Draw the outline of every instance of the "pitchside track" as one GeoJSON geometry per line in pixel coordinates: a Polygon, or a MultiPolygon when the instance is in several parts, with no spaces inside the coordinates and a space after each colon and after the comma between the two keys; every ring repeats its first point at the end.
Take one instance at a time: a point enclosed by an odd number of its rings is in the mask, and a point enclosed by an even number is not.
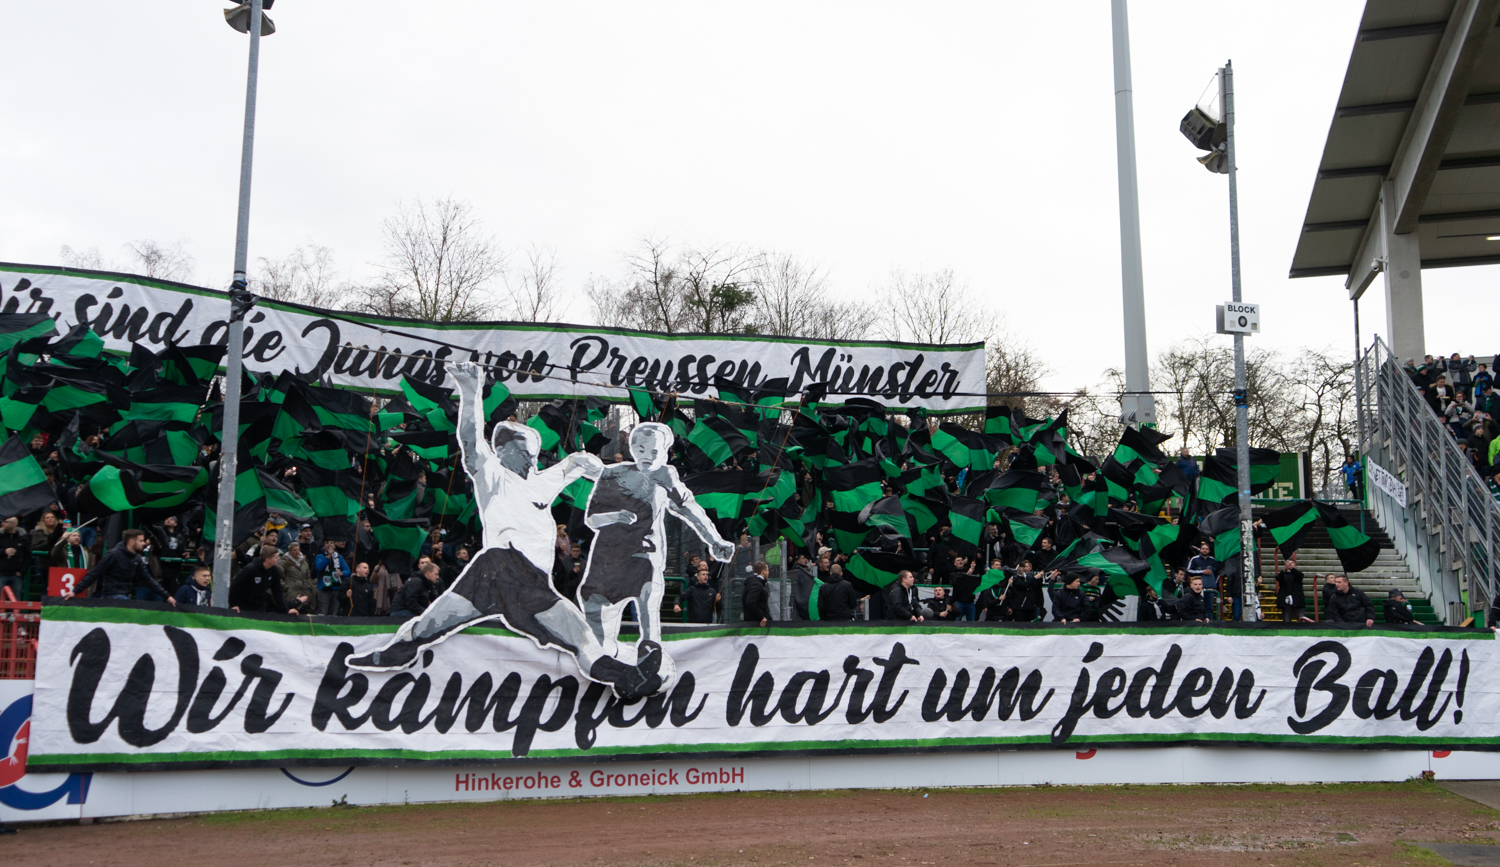
{"type": "Polygon", "coordinates": [[[88,864],[155,867],[165,864],[305,865],[633,865],[918,864],[993,865],[1253,865],[1401,865],[1450,863],[1415,843],[1434,843],[1463,863],[1500,863],[1500,812],[1420,780],[1405,783],[1324,785],[1037,787],[970,790],[836,791],[792,794],[762,793],[358,808],[344,807],[235,813],[191,818],[32,827],[0,841],[3,863],[34,867],[88,864]]]}

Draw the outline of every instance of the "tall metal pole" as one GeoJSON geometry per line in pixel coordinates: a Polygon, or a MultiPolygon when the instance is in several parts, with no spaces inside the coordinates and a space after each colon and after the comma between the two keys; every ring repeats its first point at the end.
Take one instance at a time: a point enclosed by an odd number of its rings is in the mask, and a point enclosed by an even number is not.
{"type": "Polygon", "coordinates": [[[1133,114],[1133,99],[1126,0],[1112,0],[1112,21],[1115,99],[1122,272],[1122,289],[1126,382],[1126,392],[1122,400],[1123,418],[1128,424],[1155,426],[1154,397],[1150,394],[1149,363],[1147,345],[1133,114]]]}
{"type": "MultiPolygon", "coordinates": [[[[1241,534],[1242,620],[1255,621],[1260,619],[1258,588],[1254,568],[1254,544],[1252,524],[1247,383],[1243,333],[1234,333],[1237,479],[1241,534]]],[[[1220,71],[1221,103],[1224,111],[1226,130],[1226,155],[1229,183],[1232,285],[1232,300],[1237,303],[1242,302],[1240,254],[1237,206],[1237,182],[1235,158],[1232,62],[1228,61],[1220,71]]]]}
{"type": "Polygon", "coordinates": [[[249,27],[250,42],[238,209],[234,273],[230,296],[230,313],[224,396],[223,428],[221,434],[220,472],[213,574],[212,606],[228,607],[234,540],[235,482],[237,475],[238,423],[241,394],[241,379],[243,344],[243,319],[254,300],[247,289],[248,234],[259,48],[263,0],[252,0],[249,27]]]}

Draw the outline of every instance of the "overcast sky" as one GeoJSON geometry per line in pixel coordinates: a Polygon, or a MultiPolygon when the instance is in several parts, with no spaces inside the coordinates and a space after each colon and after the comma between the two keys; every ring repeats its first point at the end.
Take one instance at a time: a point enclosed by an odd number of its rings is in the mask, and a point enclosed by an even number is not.
{"type": "MultiPolygon", "coordinates": [[[[863,298],[894,269],[952,268],[1050,362],[1052,388],[1095,383],[1104,367],[1123,365],[1110,14],[1106,0],[1065,3],[418,3],[282,0],[271,13],[281,30],[263,42],[250,256],[280,256],[308,241],[329,245],[346,277],[368,275],[380,255],[379,226],[401,200],[448,195],[470,200],[505,247],[541,244],[556,248],[568,288],[618,271],[621,254],[647,233],[689,244],[736,243],[791,252],[826,268],[840,296],[863,298]]],[[[123,261],[130,240],[181,241],[196,259],[195,283],[225,286],[232,264],[247,43],[207,0],[132,2],[11,3],[0,31],[0,98],[1,260],[51,264],[64,244],[123,261]]],[[[1227,57],[1236,68],[1244,296],[1265,306],[1259,345],[1353,347],[1352,314],[1340,278],[1289,280],[1286,274],[1363,4],[1357,0],[1236,4],[1136,0],[1131,27],[1150,350],[1212,331],[1213,305],[1230,298],[1226,178],[1203,171],[1177,124],[1227,57]]],[[[1467,300],[1492,289],[1492,267],[1425,272],[1428,350],[1494,353],[1500,346],[1467,300]]],[[[1384,303],[1373,290],[1361,308],[1365,330],[1384,327],[1384,303]]],[[[579,295],[569,318],[588,322],[588,305],[579,295]]]]}

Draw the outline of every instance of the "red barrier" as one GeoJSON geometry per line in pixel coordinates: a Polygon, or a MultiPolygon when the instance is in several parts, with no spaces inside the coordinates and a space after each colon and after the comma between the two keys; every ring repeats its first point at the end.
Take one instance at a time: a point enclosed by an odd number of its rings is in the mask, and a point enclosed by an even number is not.
{"type": "Polygon", "coordinates": [[[17,602],[7,598],[0,602],[0,679],[34,679],[40,619],[41,602],[17,602]]]}

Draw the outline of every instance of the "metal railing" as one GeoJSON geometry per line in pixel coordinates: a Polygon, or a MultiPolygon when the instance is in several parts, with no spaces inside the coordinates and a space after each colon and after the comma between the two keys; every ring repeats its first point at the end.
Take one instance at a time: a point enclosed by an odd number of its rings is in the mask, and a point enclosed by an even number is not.
{"type": "Polygon", "coordinates": [[[1356,383],[1362,455],[1404,482],[1407,495],[1404,505],[1372,483],[1366,485],[1370,508],[1424,588],[1428,590],[1435,611],[1453,626],[1466,617],[1487,612],[1497,594],[1497,561],[1500,557],[1500,508],[1482,478],[1467,459],[1450,426],[1434,412],[1383,341],[1378,336],[1356,365],[1356,383]]]}

